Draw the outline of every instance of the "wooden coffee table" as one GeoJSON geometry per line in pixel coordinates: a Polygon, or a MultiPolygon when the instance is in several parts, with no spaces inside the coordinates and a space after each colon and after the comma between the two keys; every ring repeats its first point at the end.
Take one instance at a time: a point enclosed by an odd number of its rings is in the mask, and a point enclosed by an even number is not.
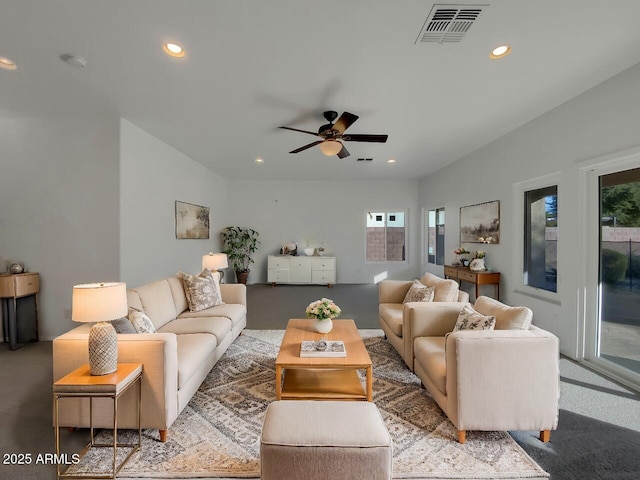
{"type": "Polygon", "coordinates": [[[320,334],[314,331],[312,319],[290,319],[276,361],[276,399],[293,400],[297,399],[314,400],[361,400],[372,401],[372,363],[361,337],[353,320],[347,319],[333,320],[333,330],[327,334],[320,334]],[[313,358],[300,358],[300,345],[303,340],[318,340],[322,338],[328,340],[344,340],[347,356],[340,358],[331,357],[313,358]],[[356,372],[361,369],[366,369],[366,386],[364,389],[356,372]]]}

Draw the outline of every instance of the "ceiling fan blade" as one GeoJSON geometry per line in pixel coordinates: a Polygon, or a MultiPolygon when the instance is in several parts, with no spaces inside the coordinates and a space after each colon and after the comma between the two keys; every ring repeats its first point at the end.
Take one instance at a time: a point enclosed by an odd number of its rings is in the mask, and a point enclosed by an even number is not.
{"type": "Polygon", "coordinates": [[[340,135],[347,129],[359,118],[358,116],[345,111],[335,123],[332,129],[338,131],[340,135]]]}
{"type": "Polygon", "coordinates": [[[310,148],[323,142],[323,140],[319,140],[314,142],[313,142],[304,146],[294,150],[288,153],[298,153],[309,148],[310,148]]]}
{"type": "Polygon", "coordinates": [[[341,150],[338,152],[337,156],[340,158],[344,158],[350,156],[350,154],[344,145],[343,145],[341,150]]]}
{"type": "Polygon", "coordinates": [[[341,140],[348,141],[369,142],[373,142],[384,143],[388,140],[388,135],[384,134],[349,134],[341,137],[341,140]]]}
{"type": "Polygon", "coordinates": [[[316,132],[308,131],[285,126],[281,126],[277,128],[279,128],[293,131],[310,134],[316,136],[321,136],[316,132]]]}

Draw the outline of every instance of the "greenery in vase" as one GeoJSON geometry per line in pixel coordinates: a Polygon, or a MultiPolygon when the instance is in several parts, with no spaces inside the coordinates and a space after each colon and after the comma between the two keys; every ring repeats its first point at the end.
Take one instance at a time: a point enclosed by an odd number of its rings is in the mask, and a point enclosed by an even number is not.
{"type": "Polygon", "coordinates": [[[250,264],[254,262],[251,255],[257,251],[260,243],[258,239],[259,233],[251,228],[244,228],[232,226],[225,228],[222,232],[224,247],[223,253],[227,254],[229,262],[236,272],[248,272],[250,264]]]}
{"type": "Polygon", "coordinates": [[[323,320],[336,318],[341,314],[341,309],[331,299],[323,298],[309,304],[305,311],[307,318],[314,318],[319,320],[323,320]]]}

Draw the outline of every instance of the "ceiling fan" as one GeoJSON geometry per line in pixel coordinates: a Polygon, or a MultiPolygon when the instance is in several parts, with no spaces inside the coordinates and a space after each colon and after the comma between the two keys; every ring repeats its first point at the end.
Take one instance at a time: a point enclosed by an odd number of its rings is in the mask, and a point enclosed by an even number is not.
{"type": "Polygon", "coordinates": [[[385,143],[389,135],[375,134],[345,134],[345,132],[359,117],[351,113],[345,111],[339,118],[337,112],[333,111],[325,111],[323,116],[330,123],[320,126],[318,133],[284,126],[278,127],[283,129],[305,133],[320,137],[321,139],[291,151],[290,153],[298,153],[314,146],[318,145],[323,154],[329,156],[336,155],[340,158],[348,157],[350,154],[343,144],[342,141],[370,142],[385,143]],[[333,123],[336,118],[339,119],[333,123]]]}

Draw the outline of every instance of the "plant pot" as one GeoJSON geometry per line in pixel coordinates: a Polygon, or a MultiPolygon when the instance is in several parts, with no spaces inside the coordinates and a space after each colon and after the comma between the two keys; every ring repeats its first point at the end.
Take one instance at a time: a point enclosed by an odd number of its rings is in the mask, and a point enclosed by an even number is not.
{"type": "Polygon", "coordinates": [[[333,323],[331,319],[325,319],[323,320],[315,319],[314,324],[314,328],[316,332],[323,334],[329,333],[332,329],[333,327],[333,323]]]}
{"type": "Polygon", "coordinates": [[[236,278],[238,283],[244,284],[246,285],[248,278],[249,275],[249,271],[244,272],[240,272],[236,271],[236,278]]]}

